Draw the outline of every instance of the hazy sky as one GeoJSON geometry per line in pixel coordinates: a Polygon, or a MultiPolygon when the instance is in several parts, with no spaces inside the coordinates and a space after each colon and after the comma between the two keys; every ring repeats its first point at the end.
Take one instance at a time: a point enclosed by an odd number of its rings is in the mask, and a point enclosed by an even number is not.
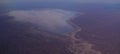
{"type": "Polygon", "coordinates": [[[120,3],[120,0],[0,0],[0,3],[11,2],[44,2],[42,1],[47,2],[74,2],[87,3],[120,3]]]}

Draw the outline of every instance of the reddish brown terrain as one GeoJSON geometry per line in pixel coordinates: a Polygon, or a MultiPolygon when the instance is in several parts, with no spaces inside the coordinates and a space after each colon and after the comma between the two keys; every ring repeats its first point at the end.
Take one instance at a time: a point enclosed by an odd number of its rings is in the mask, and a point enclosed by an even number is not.
{"type": "Polygon", "coordinates": [[[103,54],[120,54],[119,49],[120,51],[120,38],[119,40],[120,36],[120,24],[119,26],[120,22],[120,11],[103,11],[105,10],[101,11],[102,10],[98,11],[100,10],[96,11],[94,10],[93,12],[93,10],[88,12],[83,12],[86,14],[76,17],[73,21],[74,23],[78,25],[83,29],[81,30],[83,31],[79,32],[79,38],[83,38],[83,39],[88,41],[96,45],[94,48],[98,50],[102,51],[103,54]]]}

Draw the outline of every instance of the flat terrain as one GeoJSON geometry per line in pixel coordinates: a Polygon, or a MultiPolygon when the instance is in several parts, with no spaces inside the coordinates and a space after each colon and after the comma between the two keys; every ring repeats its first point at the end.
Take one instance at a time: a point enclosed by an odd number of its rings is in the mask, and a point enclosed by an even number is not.
{"type": "Polygon", "coordinates": [[[79,33],[80,38],[82,38],[89,41],[90,42],[94,44],[96,44],[95,48],[102,51],[103,53],[104,54],[119,54],[120,52],[119,53],[120,47],[119,48],[120,42],[120,38],[119,40],[120,36],[120,24],[119,26],[120,22],[120,11],[116,11],[112,10],[111,11],[105,10],[92,10],[90,11],[88,13],[88,11],[83,15],[77,17],[72,21],[74,22],[82,28],[82,32],[79,33]]]}

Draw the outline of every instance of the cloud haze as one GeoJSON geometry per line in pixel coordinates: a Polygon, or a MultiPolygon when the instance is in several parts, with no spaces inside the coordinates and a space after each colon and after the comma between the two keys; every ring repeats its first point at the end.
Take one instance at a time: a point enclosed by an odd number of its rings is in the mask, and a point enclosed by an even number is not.
{"type": "Polygon", "coordinates": [[[28,22],[39,25],[41,30],[42,29],[43,29],[51,31],[60,32],[69,31],[73,29],[74,28],[65,21],[69,19],[72,17],[76,14],[76,12],[68,11],[57,9],[45,9],[43,10],[28,10],[26,11],[22,10],[18,10],[9,12],[9,16],[13,16],[15,19],[13,20],[24,22],[28,22]]]}
{"type": "Polygon", "coordinates": [[[11,3],[16,2],[14,3],[19,2],[29,2],[27,3],[32,2],[72,2],[85,3],[120,3],[120,0],[0,0],[0,3],[9,3],[10,2],[11,3]]]}
{"type": "Polygon", "coordinates": [[[11,0],[9,1],[16,2],[74,2],[87,3],[120,3],[120,0],[11,0]]]}

